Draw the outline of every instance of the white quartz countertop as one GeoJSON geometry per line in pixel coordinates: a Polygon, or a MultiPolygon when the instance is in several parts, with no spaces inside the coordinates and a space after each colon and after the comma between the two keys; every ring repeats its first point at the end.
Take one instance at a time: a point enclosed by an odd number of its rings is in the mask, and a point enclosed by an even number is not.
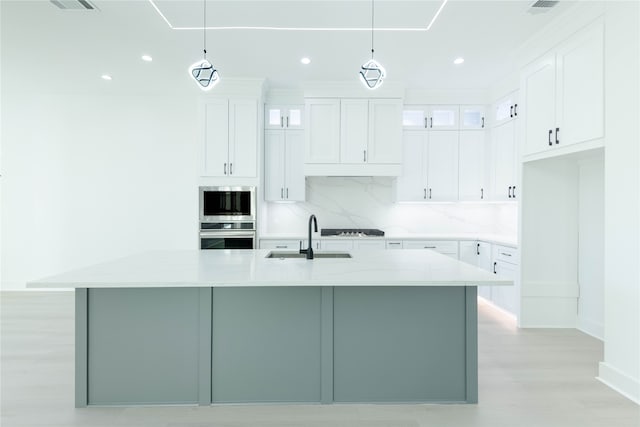
{"type": "Polygon", "coordinates": [[[397,251],[377,250],[358,250],[348,251],[353,257],[345,259],[329,258],[315,260],[266,258],[270,250],[219,250],[159,251],[147,252],[64,273],[28,283],[28,288],[112,288],[135,287],[210,287],[275,286],[464,286],[487,285],[512,285],[513,281],[427,249],[397,251]]]}

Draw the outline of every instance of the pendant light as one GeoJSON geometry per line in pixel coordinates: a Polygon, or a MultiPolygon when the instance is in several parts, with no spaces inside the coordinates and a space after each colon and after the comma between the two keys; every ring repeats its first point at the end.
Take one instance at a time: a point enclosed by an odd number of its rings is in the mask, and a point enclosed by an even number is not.
{"type": "Polygon", "coordinates": [[[195,80],[201,89],[207,91],[211,89],[221,80],[217,70],[206,58],[207,53],[206,48],[206,0],[203,0],[204,5],[203,28],[203,49],[204,55],[203,59],[191,65],[189,69],[189,73],[195,80]]]}
{"type": "Polygon", "coordinates": [[[362,65],[359,73],[361,81],[369,89],[373,90],[381,86],[386,75],[386,71],[374,58],[374,0],[372,0],[372,9],[371,16],[372,20],[371,29],[371,59],[366,62],[362,65]]]}

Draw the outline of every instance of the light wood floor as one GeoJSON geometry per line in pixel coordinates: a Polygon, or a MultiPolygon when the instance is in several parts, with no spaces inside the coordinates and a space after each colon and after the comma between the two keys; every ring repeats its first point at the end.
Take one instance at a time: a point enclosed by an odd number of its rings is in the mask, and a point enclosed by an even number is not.
{"type": "Polygon", "coordinates": [[[517,330],[511,319],[483,302],[479,303],[479,405],[295,405],[134,407],[124,408],[119,407],[75,409],[73,391],[74,332],[73,316],[74,302],[72,293],[64,292],[6,292],[1,294],[1,366],[1,414],[0,423],[1,427],[28,426],[79,426],[102,427],[130,426],[189,427],[243,427],[247,426],[282,427],[300,426],[365,427],[470,426],[507,427],[640,427],[640,407],[595,380],[598,362],[602,360],[603,347],[601,342],[576,330],[558,329],[517,330]]]}

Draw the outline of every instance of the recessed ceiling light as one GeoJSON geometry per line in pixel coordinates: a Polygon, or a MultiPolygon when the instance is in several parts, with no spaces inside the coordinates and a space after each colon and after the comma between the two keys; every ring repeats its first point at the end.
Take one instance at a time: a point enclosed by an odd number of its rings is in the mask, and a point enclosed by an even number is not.
{"type": "Polygon", "coordinates": [[[302,64],[307,65],[311,63],[311,59],[307,57],[303,57],[300,61],[302,64]]]}
{"type": "Polygon", "coordinates": [[[458,65],[464,63],[464,58],[460,57],[456,58],[453,62],[454,62],[454,64],[458,65]]]}
{"type": "Polygon", "coordinates": [[[110,75],[106,74],[102,75],[101,78],[105,80],[110,81],[112,80],[112,77],[110,75]]]}
{"type": "Polygon", "coordinates": [[[151,56],[147,55],[143,55],[142,54],[141,59],[146,62],[150,62],[154,59],[151,56]]]}

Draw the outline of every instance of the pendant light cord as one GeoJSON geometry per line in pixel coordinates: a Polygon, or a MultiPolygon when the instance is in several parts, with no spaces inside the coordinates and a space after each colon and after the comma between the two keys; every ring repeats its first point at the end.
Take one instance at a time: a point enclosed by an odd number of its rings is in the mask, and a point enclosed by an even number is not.
{"type": "Polygon", "coordinates": [[[372,0],[372,7],[371,20],[372,24],[371,25],[371,57],[373,60],[374,56],[374,0],[372,0]]]}
{"type": "Polygon", "coordinates": [[[203,43],[204,59],[206,59],[206,53],[207,55],[206,46],[206,0],[203,0],[204,5],[203,22],[203,43]]]}

